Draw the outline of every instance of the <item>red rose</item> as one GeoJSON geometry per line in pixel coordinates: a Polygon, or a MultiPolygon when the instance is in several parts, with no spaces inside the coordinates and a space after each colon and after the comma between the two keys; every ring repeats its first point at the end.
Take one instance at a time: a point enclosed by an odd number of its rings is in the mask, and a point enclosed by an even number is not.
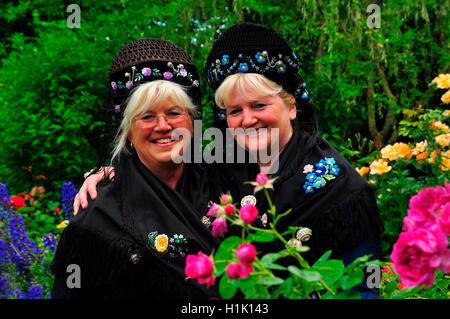
{"type": "Polygon", "coordinates": [[[13,204],[16,208],[25,207],[25,201],[23,197],[17,196],[13,196],[12,198],[11,196],[11,200],[13,204]]]}

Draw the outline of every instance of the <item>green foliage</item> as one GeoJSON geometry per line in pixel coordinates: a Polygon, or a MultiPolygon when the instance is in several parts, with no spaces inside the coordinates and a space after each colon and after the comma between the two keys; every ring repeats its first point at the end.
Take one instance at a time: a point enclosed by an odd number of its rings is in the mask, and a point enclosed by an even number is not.
{"type": "MultiPolygon", "coordinates": [[[[188,50],[202,74],[204,62],[213,42],[222,30],[238,21],[250,21],[269,25],[280,31],[293,47],[301,62],[301,68],[316,105],[322,133],[333,145],[340,146],[350,138],[351,143],[355,143],[355,133],[371,139],[367,126],[367,77],[373,74],[375,86],[374,103],[377,107],[378,125],[382,124],[384,115],[390,107],[395,111],[397,122],[401,120],[400,109],[428,101],[433,94],[427,83],[437,74],[448,69],[450,59],[445,44],[448,37],[448,1],[441,3],[429,0],[420,2],[390,1],[381,4],[381,29],[369,29],[366,24],[368,3],[354,0],[345,2],[316,0],[279,2],[270,0],[208,1],[122,1],[107,3],[89,0],[81,1],[81,29],[71,29],[66,26],[68,1],[21,1],[0,4],[0,32],[5,41],[0,44],[1,69],[0,76],[0,137],[3,142],[0,148],[0,177],[14,190],[22,189],[22,185],[30,185],[32,179],[26,169],[31,165],[34,173],[46,175],[56,186],[68,179],[80,184],[82,173],[94,166],[102,139],[103,110],[107,100],[108,80],[108,68],[115,54],[123,44],[142,37],[159,37],[173,42],[188,50]],[[396,100],[391,100],[383,88],[385,84],[377,70],[377,65],[385,72],[387,84],[396,100]]],[[[207,89],[202,77],[203,105],[203,129],[212,125],[212,92],[207,89]]]]}

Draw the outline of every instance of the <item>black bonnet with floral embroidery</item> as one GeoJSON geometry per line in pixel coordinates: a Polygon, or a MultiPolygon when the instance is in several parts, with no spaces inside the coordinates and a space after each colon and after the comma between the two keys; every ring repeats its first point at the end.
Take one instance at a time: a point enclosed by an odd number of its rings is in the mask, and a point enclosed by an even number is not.
{"type": "MultiPolygon", "coordinates": [[[[227,76],[237,73],[256,73],[261,74],[280,85],[295,98],[299,115],[298,119],[301,129],[312,132],[317,132],[317,123],[311,100],[304,80],[299,74],[299,61],[291,47],[278,32],[266,26],[258,24],[245,22],[236,24],[225,30],[215,42],[207,58],[205,69],[206,80],[215,92],[227,76]]],[[[226,117],[224,110],[214,106],[214,121],[216,126],[223,127],[226,117]]]]}
{"type": "Polygon", "coordinates": [[[194,63],[188,54],[181,48],[170,42],[160,39],[148,38],[144,38],[125,45],[117,54],[114,59],[111,66],[109,76],[112,95],[112,107],[114,112],[118,114],[123,113],[126,101],[133,89],[142,83],[157,80],[165,80],[177,83],[185,87],[187,93],[199,110],[201,98],[199,86],[198,74],[194,63]]]}

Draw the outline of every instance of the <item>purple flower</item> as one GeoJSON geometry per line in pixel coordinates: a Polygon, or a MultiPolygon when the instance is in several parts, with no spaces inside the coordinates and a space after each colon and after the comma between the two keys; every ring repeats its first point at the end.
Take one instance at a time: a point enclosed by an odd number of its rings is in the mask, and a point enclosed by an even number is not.
{"type": "Polygon", "coordinates": [[[179,70],[179,74],[184,77],[188,76],[187,75],[187,73],[186,69],[182,68],[184,69],[181,69],[179,70]]]}
{"type": "Polygon", "coordinates": [[[9,257],[9,256],[6,243],[0,238],[0,263],[8,263],[10,258],[9,257]]]}
{"type": "Polygon", "coordinates": [[[114,91],[117,90],[117,83],[113,81],[112,83],[111,81],[111,86],[114,91]]]}
{"type": "Polygon", "coordinates": [[[26,299],[43,299],[43,289],[42,285],[38,284],[35,284],[29,287],[28,296],[27,294],[26,299]]]}
{"type": "Polygon", "coordinates": [[[131,81],[127,81],[126,84],[126,88],[128,89],[132,89],[133,87],[133,82],[131,81]]]}
{"type": "Polygon", "coordinates": [[[170,72],[164,72],[163,77],[165,78],[163,79],[169,80],[173,78],[173,74],[170,72]]]}
{"type": "Polygon", "coordinates": [[[145,76],[150,76],[152,74],[152,70],[151,69],[146,67],[147,68],[143,68],[142,70],[142,74],[145,76]]]}
{"type": "Polygon", "coordinates": [[[11,199],[10,198],[8,189],[5,184],[0,183],[0,204],[9,204],[11,203],[11,199]]]}
{"type": "Polygon", "coordinates": [[[16,214],[12,214],[9,218],[9,225],[11,241],[7,242],[8,250],[11,257],[11,261],[17,265],[19,269],[19,273],[26,271],[28,271],[31,264],[33,260],[42,260],[42,256],[43,252],[28,236],[25,229],[24,222],[22,216],[16,214]]]}
{"type": "Polygon", "coordinates": [[[57,243],[55,235],[51,233],[44,235],[42,240],[45,248],[48,248],[52,253],[56,252],[56,249],[57,243]]]}
{"type": "Polygon", "coordinates": [[[71,215],[73,211],[73,202],[75,197],[77,193],[75,186],[72,182],[68,182],[63,184],[61,192],[62,198],[61,204],[64,213],[65,219],[69,220],[71,219],[71,215]]]}
{"type": "Polygon", "coordinates": [[[0,275],[0,298],[3,299],[7,299],[8,297],[11,293],[12,292],[10,286],[9,274],[4,274],[0,275]]]}

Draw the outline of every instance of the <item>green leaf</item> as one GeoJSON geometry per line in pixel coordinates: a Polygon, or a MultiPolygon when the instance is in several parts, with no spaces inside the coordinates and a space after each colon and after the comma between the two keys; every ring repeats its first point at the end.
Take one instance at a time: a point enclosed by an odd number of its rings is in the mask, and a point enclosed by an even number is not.
{"type": "Polygon", "coordinates": [[[344,273],[345,269],[344,265],[342,260],[328,260],[320,262],[316,262],[311,269],[320,273],[325,283],[329,286],[331,286],[341,278],[344,273]]]}
{"type": "Polygon", "coordinates": [[[308,270],[304,269],[302,270],[298,268],[295,266],[289,266],[288,269],[291,273],[300,278],[309,282],[313,282],[321,280],[322,278],[321,274],[319,272],[315,271],[308,270]]]}
{"type": "Polygon", "coordinates": [[[226,261],[231,259],[235,256],[234,255],[233,249],[237,248],[237,247],[241,242],[241,238],[240,238],[236,236],[231,236],[227,238],[220,244],[220,245],[216,254],[214,258],[217,275],[218,276],[224,272],[226,268],[227,264],[228,263],[222,262],[218,263],[218,261],[226,261]]]}
{"type": "Polygon", "coordinates": [[[229,299],[233,298],[237,291],[239,285],[237,280],[233,280],[228,277],[227,275],[223,275],[220,280],[219,287],[219,292],[222,297],[222,298],[229,299]]]}
{"type": "Polygon", "coordinates": [[[364,273],[361,268],[356,270],[352,274],[343,276],[341,284],[341,288],[344,290],[348,290],[354,287],[363,281],[364,277],[364,273]]]}
{"type": "Polygon", "coordinates": [[[274,241],[276,237],[274,234],[262,232],[256,232],[258,233],[253,233],[248,236],[247,240],[250,242],[270,242],[274,241]]]}
{"type": "Polygon", "coordinates": [[[258,294],[256,288],[256,286],[253,280],[251,277],[247,277],[245,280],[241,280],[238,282],[239,286],[239,287],[243,293],[246,299],[256,299],[258,294]]]}
{"type": "Polygon", "coordinates": [[[327,251],[318,259],[314,265],[316,265],[322,263],[322,262],[327,260],[331,254],[332,252],[333,251],[329,250],[327,251]]]}
{"type": "Polygon", "coordinates": [[[267,277],[262,277],[258,278],[257,283],[260,284],[267,286],[279,285],[283,283],[284,281],[284,280],[278,277],[277,277],[265,276],[267,277]]]}

